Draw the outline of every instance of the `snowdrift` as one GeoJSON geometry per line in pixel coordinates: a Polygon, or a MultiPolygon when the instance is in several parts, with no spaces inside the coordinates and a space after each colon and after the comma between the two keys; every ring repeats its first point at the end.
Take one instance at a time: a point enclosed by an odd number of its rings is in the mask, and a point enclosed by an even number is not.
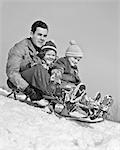
{"type": "MultiPolygon", "coordinates": [[[[59,119],[58,117],[53,114],[50,114],[46,113],[44,109],[37,108],[37,107],[30,106],[27,104],[11,98],[8,98],[2,94],[0,96],[0,150],[120,150],[120,124],[115,122],[105,120],[104,122],[96,123],[92,124],[82,123],[77,123],[73,121],[66,120],[63,118],[59,119]]],[[[6,92],[1,89],[0,90],[1,91],[5,93],[6,92]]]]}

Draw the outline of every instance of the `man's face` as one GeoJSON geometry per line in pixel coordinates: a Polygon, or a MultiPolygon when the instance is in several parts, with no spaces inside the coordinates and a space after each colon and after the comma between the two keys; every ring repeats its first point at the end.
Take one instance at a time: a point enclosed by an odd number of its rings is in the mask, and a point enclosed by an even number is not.
{"type": "Polygon", "coordinates": [[[37,27],[35,32],[33,32],[35,33],[31,32],[31,37],[33,42],[37,47],[41,48],[42,44],[43,46],[45,42],[47,37],[48,31],[49,30],[39,27],[37,27]]]}
{"type": "Polygon", "coordinates": [[[77,65],[81,58],[82,57],[75,57],[69,56],[68,59],[71,65],[72,66],[76,66],[77,65]]]}

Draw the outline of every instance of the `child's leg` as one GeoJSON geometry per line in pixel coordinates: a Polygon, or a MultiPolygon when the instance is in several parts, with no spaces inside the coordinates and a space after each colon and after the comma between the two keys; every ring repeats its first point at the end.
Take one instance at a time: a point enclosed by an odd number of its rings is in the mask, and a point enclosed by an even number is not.
{"type": "Polygon", "coordinates": [[[108,95],[106,95],[103,99],[103,100],[100,105],[101,109],[103,113],[103,116],[105,113],[108,114],[108,112],[113,103],[113,99],[112,96],[108,95]]]}
{"type": "Polygon", "coordinates": [[[82,96],[82,95],[85,91],[86,90],[86,86],[82,83],[81,83],[77,85],[73,92],[71,96],[71,100],[69,101],[74,102],[75,100],[75,99],[81,96],[82,96]]]}
{"type": "Polygon", "coordinates": [[[97,92],[94,99],[95,101],[99,101],[101,97],[101,93],[99,92],[97,92]]]}

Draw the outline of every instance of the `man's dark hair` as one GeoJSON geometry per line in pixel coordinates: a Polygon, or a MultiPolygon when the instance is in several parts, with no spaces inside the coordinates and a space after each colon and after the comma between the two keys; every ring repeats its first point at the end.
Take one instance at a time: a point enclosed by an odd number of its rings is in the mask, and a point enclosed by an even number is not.
{"type": "Polygon", "coordinates": [[[40,27],[48,30],[48,25],[44,22],[39,20],[39,21],[34,22],[31,27],[31,31],[34,33],[35,32],[37,27],[40,27]]]}

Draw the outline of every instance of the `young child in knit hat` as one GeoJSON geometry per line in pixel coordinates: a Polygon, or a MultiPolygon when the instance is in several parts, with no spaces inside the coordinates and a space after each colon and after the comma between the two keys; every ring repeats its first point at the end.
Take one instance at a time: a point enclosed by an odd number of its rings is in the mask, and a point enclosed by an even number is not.
{"type": "Polygon", "coordinates": [[[98,94],[93,98],[88,97],[86,93],[86,87],[81,81],[78,74],[78,66],[77,68],[78,63],[82,58],[83,57],[83,53],[81,49],[78,44],[74,41],[70,41],[70,45],[67,49],[65,53],[65,57],[62,57],[57,60],[54,64],[52,68],[51,75],[51,81],[55,82],[55,84],[58,84],[58,89],[56,89],[56,96],[61,97],[61,102],[63,99],[64,108],[63,106],[59,104],[55,106],[55,111],[60,113],[65,116],[70,115],[77,111],[78,112],[84,112],[84,115],[88,116],[91,119],[95,119],[101,115],[103,116],[106,112],[107,113],[112,103],[112,97],[108,96],[103,99],[103,101],[102,103],[101,95],[100,93],[96,93],[98,94]],[[106,102],[107,103],[106,105],[102,104],[106,102]],[[64,91],[64,94],[62,94],[62,91],[64,91]]]}
{"type": "Polygon", "coordinates": [[[45,45],[44,44],[41,48],[41,50],[38,54],[39,58],[40,57],[42,64],[42,66],[48,70],[49,70],[51,66],[52,66],[55,61],[57,57],[57,48],[53,40],[50,40],[46,42],[45,45]]]}
{"type": "Polygon", "coordinates": [[[82,59],[83,55],[83,53],[81,49],[77,43],[73,40],[68,43],[70,44],[65,53],[65,57],[62,57],[57,60],[54,64],[52,68],[51,77],[51,81],[52,81],[59,85],[58,87],[60,87],[56,90],[56,94],[58,97],[62,96],[62,90],[60,89],[65,89],[66,93],[65,94],[65,98],[63,98],[67,105],[70,105],[68,106],[69,108],[67,109],[72,109],[73,107],[74,101],[76,98],[81,96],[84,92],[86,88],[84,84],[82,84],[80,78],[78,74],[78,62],[82,59]],[[70,101],[73,101],[73,104],[70,103],[70,101]],[[68,90],[68,94],[67,92],[68,90]]]}
{"type": "MultiPolygon", "coordinates": [[[[81,49],[77,44],[76,42],[72,40],[69,44],[71,45],[67,48],[67,49],[65,53],[65,57],[62,57],[57,60],[54,64],[52,70],[53,68],[52,73],[57,72],[61,80],[62,84],[62,86],[66,85],[66,84],[70,83],[71,87],[72,86],[78,85],[81,81],[78,75],[78,66],[77,68],[78,63],[81,59],[83,57],[83,53],[81,49]]],[[[51,76],[51,80],[53,79],[54,81],[54,76],[51,76]]]]}

